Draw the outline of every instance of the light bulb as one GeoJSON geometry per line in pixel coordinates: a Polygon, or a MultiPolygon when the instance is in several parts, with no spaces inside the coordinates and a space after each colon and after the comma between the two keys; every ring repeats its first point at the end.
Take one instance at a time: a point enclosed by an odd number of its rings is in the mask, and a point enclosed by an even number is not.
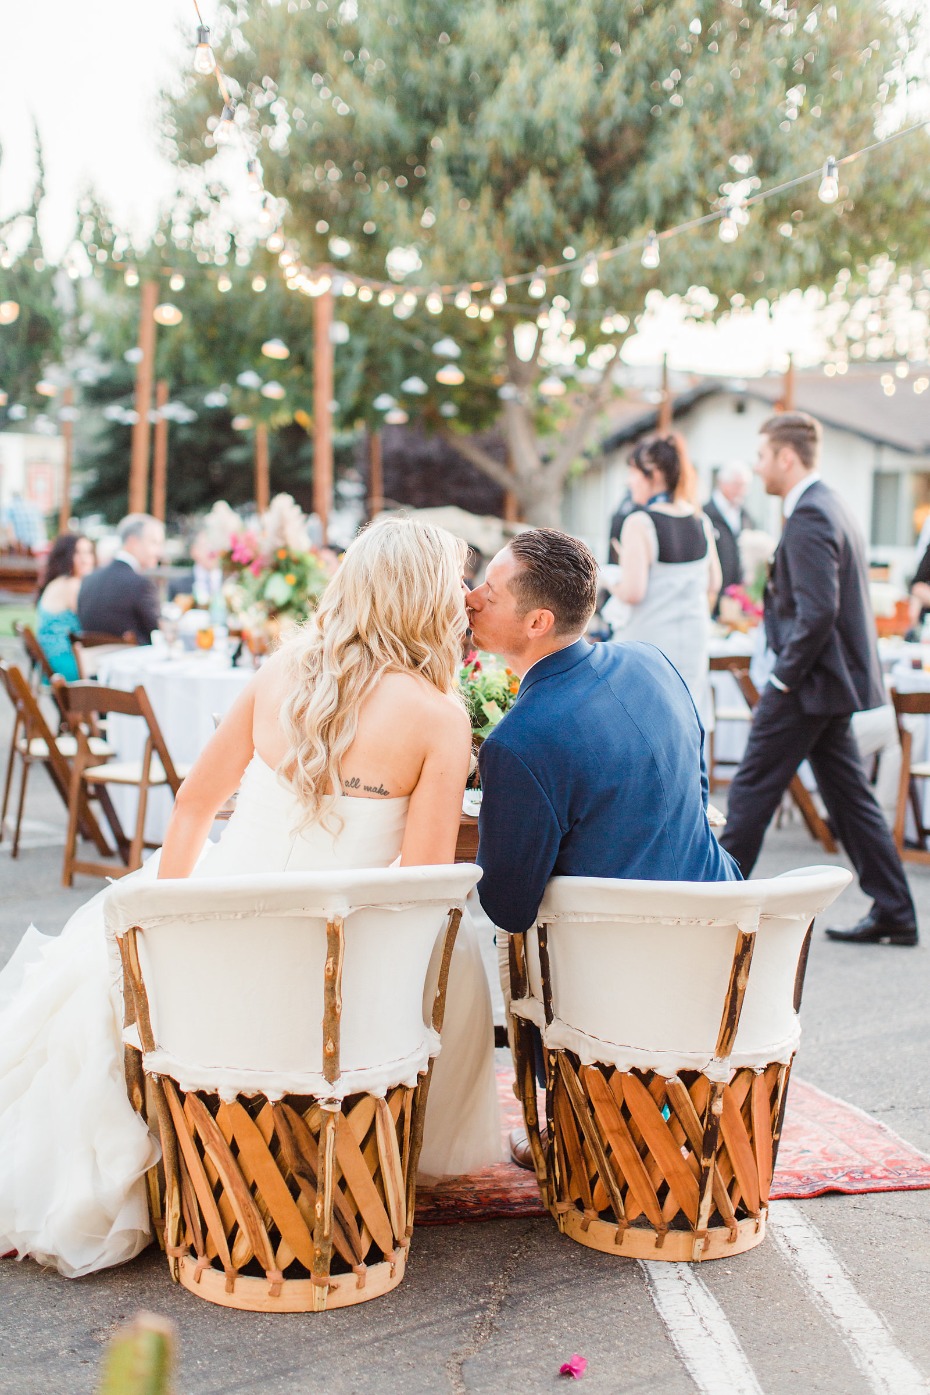
{"type": "Polygon", "coordinates": [[[255,192],[260,192],[262,188],[262,175],[259,163],[254,157],[247,160],[246,168],[249,187],[255,192]]]}
{"type": "Polygon", "coordinates": [[[281,252],[284,248],[284,238],[279,231],[275,231],[270,234],[265,243],[266,248],[270,253],[275,254],[281,252]]]}
{"type": "Polygon", "coordinates": [[[539,328],[544,330],[549,327],[550,321],[549,307],[543,307],[538,314],[536,318],[536,323],[539,328]]]}
{"type": "Polygon", "coordinates": [[[499,278],[495,283],[490,293],[490,301],[493,306],[500,306],[506,304],[507,300],[507,290],[506,285],[503,279],[499,278]]]}
{"type": "Polygon", "coordinates": [[[276,221],[274,202],[267,193],[262,201],[258,216],[258,221],[261,226],[266,227],[272,227],[276,221]]]}
{"type": "Polygon", "coordinates": [[[580,278],[581,284],[589,288],[597,286],[599,282],[599,269],[597,259],[592,253],[586,259],[580,278]]]}
{"type": "Polygon", "coordinates": [[[456,308],[462,310],[466,310],[471,304],[471,291],[467,288],[463,288],[456,293],[453,303],[456,308]]]}
{"type": "Polygon", "coordinates": [[[215,59],[209,39],[209,27],[202,25],[197,26],[197,44],[195,50],[193,65],[196,73],[208,77],[215,69],[215,59]]]}
{"type": "Polygon", "coordinates": [[[228,293],[232,287],[232,282],[230,277],[225,273],[220,275],[217,281],[217,288],[220,293],[228,293]]]}
{"type": "Polygon", "coordinates": [[[277,360],[284,360],[289,357],[290,351],[287,345],[279,338],[273,338],[264,342],[261,347],[261,351],[264,356],[277,360]]]}
{"type": "Polygon", "coordinates": [[[538,390],[541,395],[545,397],[555,397],[564,395],[566,391],[566,385],[560,378],[554,375],[551,375],[543,379],[539,385],[538,390]]]}
{"type": "Polygon", "coordinates": [[[137,271],[131,267],[126,270],[124,276],[124,280],[126,285],[131,288],[136,287],[139,283],[139,277],[137,271]]]}
{"type": "Polygon", "coordinates": [[[546,289],[546,275],[544,266],[538,266],[535,274],[529,285],[528,294],[533,298],[540,299],[545,295],[546,289]]]}
{"type": "Polygon", "coordinates": [[[428,293],[425,300],[426,309],[430,313],[436,315],[440,314],[443,309],[443,299],[438,287],[433,287],[428,293]]]}
{"type": "Polygon", "coordinates": [[[225,104],[220,118],[213,133],[214,141],[217,146],[227,145],[231,142],[235,125],[236,104],[233,100],[225,104]]]}
{"type": "Polygon", "coordinates": [[[179,308],[169,303],[164,303],[157,305],[153,312],[153,317],[158,325],[169,326],[173,326],[179,324],[183,318],[183,315],[179,308]]]}
{"type": "Polygon", "coordinates": [[[819,187],[818,194],[820,201],[826,204],[831,204],[837,201],[839,194],[839,189],[836,159],[832,156],[827,159],[823,168],[822,180],[819,187]]]}
{"type": "Polygon", "coordinates": [[[739,228],[735,218],[732,205],[727,204],[720,222],[718,232],[721,241],[728,244],[736,241],[739,235],[739,228]]]}
{"type": "Polygon", "coordinates": [[[16,321],[20,313],[20,305],[16,301],[11,300],[0,303],[0,324],[5,325],[11,324],[16,321]]]}
{"type": "Polygon", "coordinates": [[[370,286],[364,284],[358,287],[358,298],[360,302],[370,302],[373,298],[374,292],[370,286]]]}
{"type": "Polygon", "coordinates": [[[478,318],[480,313],[480,309],[478,305],[474,303],[470,303],[465,310],[466,317],[472,319],[478,318]]]}
{"type": "Polygon", "coordinates": [[[253,291],[258,293],[263,292],[266,288],[267,284],[266,277],[257,274],[252,280],[251,284],[253,291]]]}
{"type": "Polygon", "coordinates": [[[179,273],[175,273],[171,275],[169,282],[169,288],[174,292],[180,292],[184,287],[185,283],[185,279],[183,275],[179,273]]]}
{"type": "Polygon", "coordinates": [[[262,396],[271,400],[281,400],[286,396],[286,391],[282,384],[274,380],[271,380],[263,385],[260,390],[262,396]]]}
{"type": "Polygon", "coordinates": [[[605,335],[609,335],[615,332],[616,328],[613,317],[613,310],[607,312],[601,321],[600,328],[601,333],[605,335]]]}
{"type": "Polygon", "coordinates": [[[378,304],[384,307],[389,307],[393,305],[395,300],[395,293],[389,289],[385,288],[380,291],[377,298],[378,304]]]}
{"type": "Polygon", "coordinates": [[[464,374],[458,366],[452,363],[445,365],[436,372],[436,381],[446,386],[459,386],[464,380],[464,374]]]}
{"type": "Polygon", "coordinates": [[[660,264],[660,251],[658,238],[655,231],[650,231],[647,235],[641,258],[642,267],[652,270],[658,268],[660,264]]]}
{"type": "Polygon", "coordinates": [[[489,322],[494,316],[494,308],[489,304],[480,306],[479,315],[480,320],[484,322],[489,322]]]}

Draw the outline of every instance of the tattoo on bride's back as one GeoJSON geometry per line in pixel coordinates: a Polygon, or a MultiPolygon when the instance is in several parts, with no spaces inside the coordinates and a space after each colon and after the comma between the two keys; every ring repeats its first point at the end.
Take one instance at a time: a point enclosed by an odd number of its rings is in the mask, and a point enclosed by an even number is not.
{"type": "Polygon", "coordinates": [[[356,790],[360,789],[369,794],[385,797],[389,797],[390,793],[380,782],[377,786],[372,785],[362,784],[361,780],[357,777],[353,777],[344,781],[344,785],[347,790],[356,790]]]}

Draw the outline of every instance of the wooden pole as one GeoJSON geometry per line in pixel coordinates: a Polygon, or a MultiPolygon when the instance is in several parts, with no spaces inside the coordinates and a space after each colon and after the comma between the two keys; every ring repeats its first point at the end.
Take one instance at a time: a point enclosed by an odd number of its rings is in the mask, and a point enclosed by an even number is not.
{"type": "Polygon", "coordinates": [[[255,480],[254,485],[256,509],[260,515],[267,511],[270,501],[270,475],[268,426],[260,421],[255,428],[255,480]]]}
{"type": "Polygon", "coordinates": [[[149,453],[150,431],[149,413],[151,405],[154,368],[156,327],[154,317],[158,294],[158,284],[153,281],[144,281],[140,293],[140,314],[138,347],[143,354],[137,366],[135,400],[136,419],[132,431],[128,507],[130,513],[145,512],[148,494],[149,453]]]}
{"type": "Polygon", "coordinates": [[[666,435],[671,431],[673,422],[672,401],[669,386],[667,355],[663,355],[661,381],[661,398],[658,416],[657,430],[660,435],[666,435]]]}
{"type": "Polygon", "coordinates": [[[168,445],[168,419],[162,415],[162,409],[167,405],[169,398],[169,388],[167,380],[159,380],[156,385],[155,398],[157,417],[154,428],[153,462],[152,467],[152,491],[151,511],[154,517],[164,523],[166,516],[167,459],[168,445]]]}
{"type": "Polygon", "coordinates": [[[784,383],[782,410],[786,412],[793,412],[795,408],[796,384],[793,356],[789,355],[787,368],[785,372],[784,383]]]}
{"type": "MultiPolygon", "coordinates": [[[[514,490],[509,489],[504,492],[502,509],[504,522],[515,523],[520,521],[520,510],[518,496],[514,490]]],[[[515,470],[512,455],[508,448],[507,457],[507,467],[510,474],[515,474],[515,470]]]]}
{"type": "Polygon", "coordinates": [[[69,385],[64,390],[62,398],[62,406],[67,409],[61,423],[61,431],[64,447],[64,453],[60,492],[58,532],[63,533],[68,531],[71,513],[70,503],[71,483],[73,464],[73,443],[74,431],[73,422],[70,418],[74,402],[74,388],[69,385]]]}
{"type": "Polygon", "coordinates": [[[380,431],[369,431],[369,460],[367,512],[369,520],[383,508],[384,500],[382,435],[380,431]]]}
{"type": "Polygon", "coordinates": [[[334,389],[334,348],[331,335],[334,307],[333,291],[330,287],[314,300],[314,452],[313,475],[313,508],[320,521],[323,544],[327,542],[329,518],[332,506],[333,478],[332,402],[334,389]]]}

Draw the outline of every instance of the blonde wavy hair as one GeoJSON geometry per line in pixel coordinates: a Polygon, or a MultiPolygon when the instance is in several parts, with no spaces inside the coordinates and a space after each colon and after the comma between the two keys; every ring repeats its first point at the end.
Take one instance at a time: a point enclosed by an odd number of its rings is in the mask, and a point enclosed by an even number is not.
{"type": "Polygon", "coordinates": [[[467,627],[461,580],[467,545],[445,530],[404,517],[383,519],[365,528],[351,544],[313,614],[281,652],[289,668],[289,696],[282,709],[282,724],[289,748],[277,770],[293,786],[304,812],[301,828],[324,819],[341,787],[341,764],[356,735],[359,711],[365,699],[386,672],[405,672],[422,676],[442,693],[456,693],[463,638],[467,627]]]}

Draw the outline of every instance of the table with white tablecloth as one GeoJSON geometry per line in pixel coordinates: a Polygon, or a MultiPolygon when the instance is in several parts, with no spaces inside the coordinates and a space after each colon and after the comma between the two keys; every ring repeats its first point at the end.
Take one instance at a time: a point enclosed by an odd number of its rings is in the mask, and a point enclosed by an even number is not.
{"type": "MultiPolygon", "coordinates": [[[[253,676],[253,670],[232,667],[228,655],[210,651],[169,656],[163,647],[143,646],[123,649],[107,656],[98,667],[98,682],[126,691],[144,686],[174,763],[193,763],[215,729],[214,715],[224,715],[253,676]]],[[[120,760],[141,760],[146,735],[141,720],[112,713],[108,722],[108,737],[120,760]]],[[[173,800],[170,790],[158,787],[150,792],[146,818],[146,840],[158,844],[164,836],[173,800]]],[[[124,827],[133,826],[137,804],[135,791],[111,788],[111,796],[124,827]]]]}

